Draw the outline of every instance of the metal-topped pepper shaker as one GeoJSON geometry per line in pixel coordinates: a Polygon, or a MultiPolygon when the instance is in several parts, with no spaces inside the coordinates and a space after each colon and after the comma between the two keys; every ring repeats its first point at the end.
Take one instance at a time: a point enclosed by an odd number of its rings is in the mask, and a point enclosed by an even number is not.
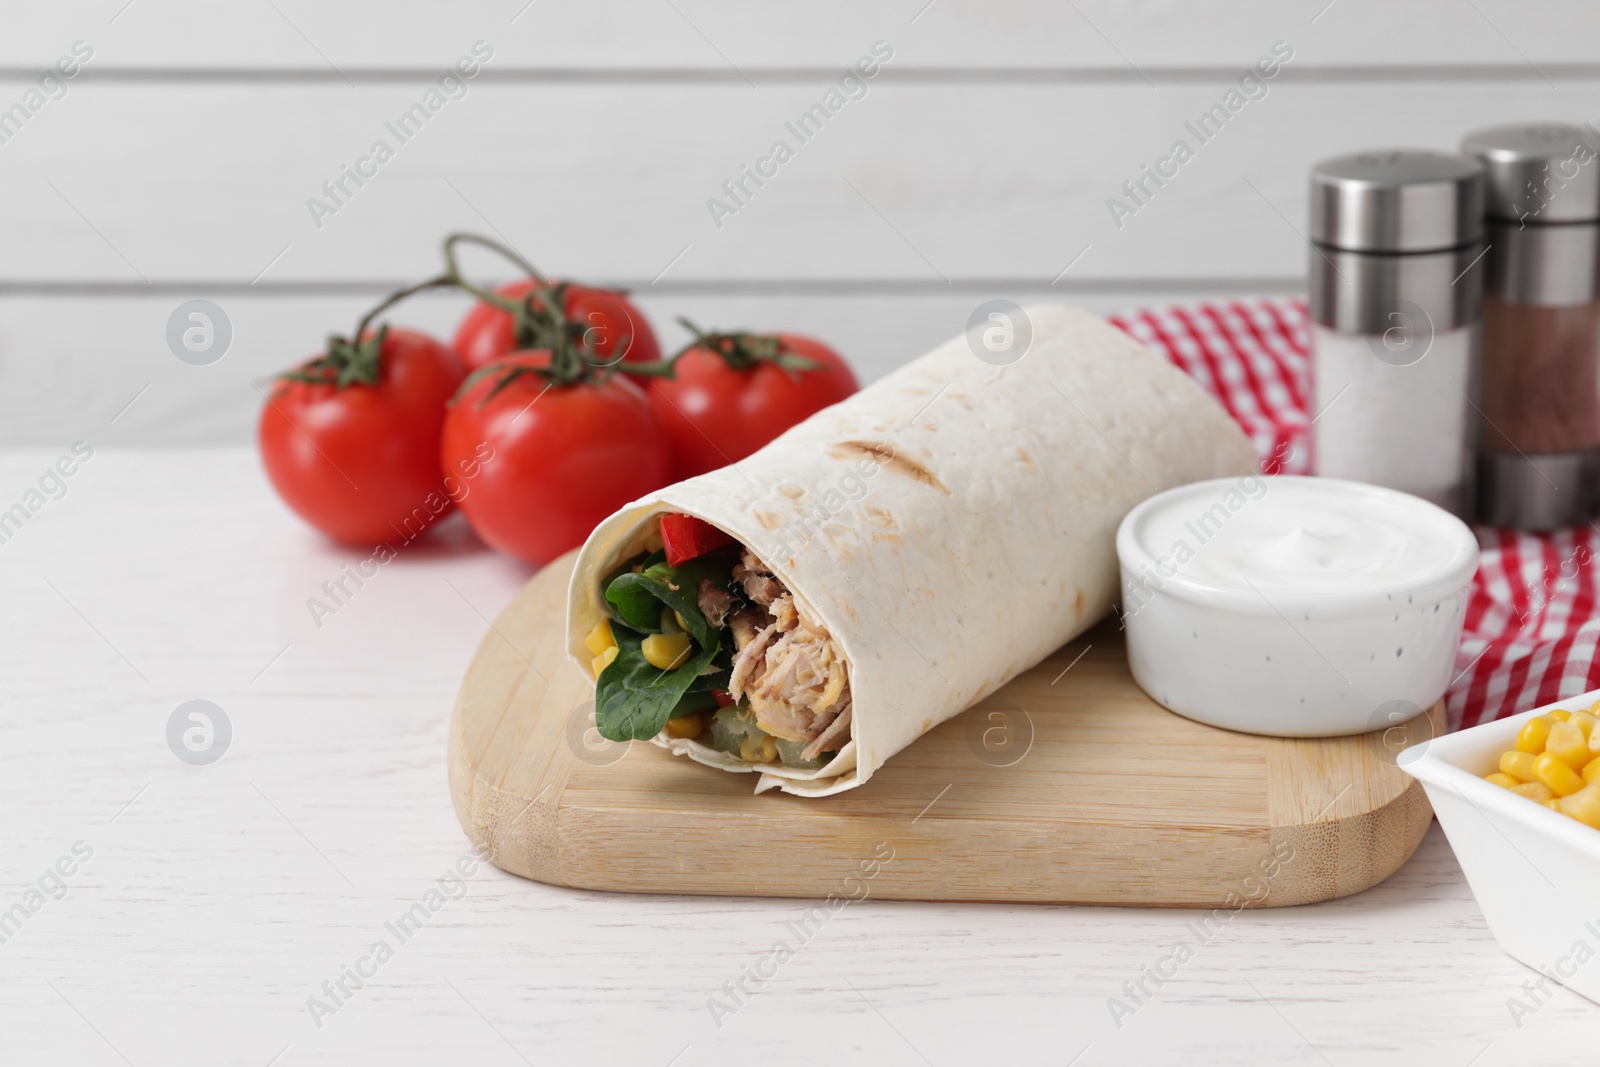
{"type": "Polygon", "coordinates": [[[1482,284],[1483,173],[1478,161],[1429,151],[1390,150],[1359,153],[1319,162],[1311,176],[1310,310],[1313,323],[1313,466],[1319,475],[1377,484],[1413,493],[1466,518],[1471,514],[1477,426],[1474,413],[1482,284]]]}
{"type": "Polygon", "coordinates": [[[1482,455],[1479,518],[1491,524],[1537,530],[1587,522],[1600,512],[1600,160],[1600,138],[1593,129],[1559,125],[1514,125],[1477,131],[1464,139],[1463,153],[1480,159],[1486,167],[1488,272],[1484,312],[1482,455]]]}

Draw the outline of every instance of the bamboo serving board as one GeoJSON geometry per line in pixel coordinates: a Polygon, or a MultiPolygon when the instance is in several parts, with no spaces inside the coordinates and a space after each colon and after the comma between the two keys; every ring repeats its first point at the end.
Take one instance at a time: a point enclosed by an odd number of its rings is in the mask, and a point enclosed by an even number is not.
{"type": "MultiPolygon", "coordinates": [[[[454,808],[467,835],[499,868],[553,885],[628,892],[1029,902],[1222,908],[1292,905],[1336,898],[1369,888],[1396,870],[1418,846],[1432,814],[1420,785],[1396,769],[1379,733],[1336,739],[1274,739],[1230,732],[1191,721],[1157,706],[1132,681],[1116,624],[1102,624],[975,707],[925,734],[854,791],[816,800],[753,791],[757,777],[710,769],[645,742],[607,743],[593,730],[593,683],[567,660],[563,630],[565,593],[575,553],[544,568],[508,605],[481,643],[462,683],[449,734],[449,775],[454,808]]],[[[1391,746],[1443,728],[1441,705],[1389,733],[1391,746]]]]}

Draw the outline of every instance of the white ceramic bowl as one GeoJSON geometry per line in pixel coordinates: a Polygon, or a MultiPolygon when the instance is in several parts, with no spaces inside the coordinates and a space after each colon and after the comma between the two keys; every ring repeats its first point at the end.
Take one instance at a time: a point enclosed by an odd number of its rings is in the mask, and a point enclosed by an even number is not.
{"type": "Polygon", "coordinates": [[[1473,533],[1461,520],[1418,498],[1385,488],[1324,478],[1251,475],[1190,484],[1149,497],[1126,516],[1117,534],[1127,648],[1133,677],[1152,698],[1177,713],[1222,728],[1278,736],[1333,736],[1366,732],[1413,717],[1442,698],[1451,677],[1479,552],[1473,533]]]}
{"type": "Polygon", "coordinates": [[[1481,779],[1497,769],[1500,753],[1512,748],[1523,723],[1554,708],[1587,709],[1600,697],[1600,690],[1413,746],[1398,755],[1398,766],[1421,782],[1497,943],[1511,956],[1590,999],[1600,1002],[1600,844],[1599,831],[1481,779]]]}

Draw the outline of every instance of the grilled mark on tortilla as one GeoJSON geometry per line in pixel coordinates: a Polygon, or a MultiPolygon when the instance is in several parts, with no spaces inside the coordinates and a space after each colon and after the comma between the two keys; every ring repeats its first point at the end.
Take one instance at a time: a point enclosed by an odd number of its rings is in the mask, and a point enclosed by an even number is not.
{"type": "Polygon", "coordinates": [[[844,460],[859,457],[869,457],[880,466],[937,489],[949,496],[950,492],[946,486],[926,468],[913,460],[898,455],[891,445],[881,443],[860,441],[845,441],[831,447],[828,452],[833,458],[844,460]]]}

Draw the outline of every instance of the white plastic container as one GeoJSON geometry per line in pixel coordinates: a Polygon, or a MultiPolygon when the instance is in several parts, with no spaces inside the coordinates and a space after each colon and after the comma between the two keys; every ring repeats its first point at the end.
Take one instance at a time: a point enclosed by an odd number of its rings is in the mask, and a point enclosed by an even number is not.
{"type": "Polygon", "coordinates": [[[1518,960],[1595,1002],[1600,1000],[1600,831],[1483,780],[1482,775],[1496,771],[1501,753],[1513,748],[1522,723],[1555,708],[1588,709],[1600,696],[1600,690],[1416,745],[1398,755],[1399,767],[1421,781],[1489,927],[1502,949],[1518,960]]]}
{"type": "Polygon", "coordinates": [[[1382,487],[1323,478],[1249,475],[1188,485],[1149,497],[1124,518],[1117,535],[1128,655],[1134,679],[1153,699],[1179,714],[1223,728],[1277,736],[1333,736],[1366,732],[1411,718],[1442,698],[1451,677],[1479,549],[1471,530],[1455,516],[1417,497],[1382,487]]]}

